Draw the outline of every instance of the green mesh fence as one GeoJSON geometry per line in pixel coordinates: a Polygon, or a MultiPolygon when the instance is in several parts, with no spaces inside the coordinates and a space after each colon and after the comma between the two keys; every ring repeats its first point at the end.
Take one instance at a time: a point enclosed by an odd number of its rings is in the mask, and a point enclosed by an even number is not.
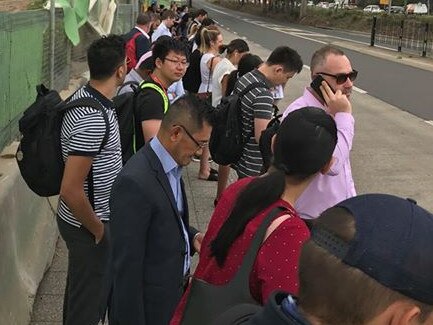
{"type": "MultiPolygon", "coordinates": [[[[44,10],[33,10],[35,11],[9,12],[0,12],[0,151],[19,136],[18,127],[18,121],[24,111],[34,100],[36,96],[35,86],[40,83],[58,90],[66,89],[69,82],[71,70],[71,53],[73,48],[66,36],[63,27],[63,14],[62,10],[56,10],[55,39],[55,51],[51,54],[51,32],[49,27],[50,13],[44,10]],[[54,54],[54,84],[50,86],[50,58],[54,54]]],[[[120,4],[117,9],[111,33],[123,34],[130,30],[134,24],[133,4],[120,4]]],[[[82,49],[81,54],[85,56],[85,52],[91,41],[98,37],[86,24],[80,31],[80,36],[83,36],[79,45],[82,49]]]]}
{"type": "Polygon", "coordinates": [[[0,150],[18,136],[17,122],[23,110],[34,100],[35,94],[34,86],[41,81],[42,73],[43,49],[43,35],[48,26],[48,16],[46,12],[42,11],[25,11],[10,14],[6,13],[0,13],[0,42],[1,46],[0,53],[0,150]]]}

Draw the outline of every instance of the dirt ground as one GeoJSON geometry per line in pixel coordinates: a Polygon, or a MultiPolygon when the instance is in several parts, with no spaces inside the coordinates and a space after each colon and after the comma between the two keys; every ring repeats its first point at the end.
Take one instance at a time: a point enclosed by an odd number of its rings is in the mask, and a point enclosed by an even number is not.
{"type": "Polygon", "coordinates": [[[11,11],[17,11],[26,10],[28,6],[32,1],[33,0],[0,0],[0,12],[11,11]]]}

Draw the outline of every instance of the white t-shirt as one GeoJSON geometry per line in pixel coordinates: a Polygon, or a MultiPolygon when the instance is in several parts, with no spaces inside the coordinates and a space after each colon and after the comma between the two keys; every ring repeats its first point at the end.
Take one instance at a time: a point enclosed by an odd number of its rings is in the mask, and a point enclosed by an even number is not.
{"type": "Polygon", "coordinates": [[[225,58],[219,62],[216,66],[213,73],[212,78],[212,106],[216,107],[220,102],[222,97],[222,85],[221,83],[224,76],[229,75],[232,71],[236,69],[236,67],[226,58],[225,58]]]}

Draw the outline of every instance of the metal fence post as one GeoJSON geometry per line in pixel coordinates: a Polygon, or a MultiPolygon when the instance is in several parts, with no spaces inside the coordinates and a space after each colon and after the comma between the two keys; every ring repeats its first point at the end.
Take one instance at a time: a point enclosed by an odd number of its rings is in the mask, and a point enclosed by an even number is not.
{"type": "Polygon", "coordinates": [[[423,45],[422,57],[426,57],[427,45],[428,39],[429,27],[429,23],[426,23],[425,26],[424,38],[423,45]]]}
{"type": "Polygon", "coordinates": [[[377,21],[377,17],[373,17],[373,23],[371,33],[371,37],[370,46],[374,46],[375,41],[376,27],[377,21]]]}
{"type": "Polygon", "coordinates": [[[398,50],[398,52],[401,52],[402,46],[403,33],[404,27],[404,20],[401,20],[399,35],[398,50]]]}
{"type": "Polygon", "coordinates": [[[55,10],[55,0],[50,0],[50,88],[54,89],[54,79],[55,59],[55,10]]]}

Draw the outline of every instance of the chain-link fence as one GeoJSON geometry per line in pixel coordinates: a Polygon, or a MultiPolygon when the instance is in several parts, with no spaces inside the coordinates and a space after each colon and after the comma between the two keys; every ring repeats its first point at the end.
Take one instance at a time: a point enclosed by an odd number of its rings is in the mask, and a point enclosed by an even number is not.
{"type": "MultiPolygon", "coordinates": [[[[50,13],[45,10],[33,10],[18,12],[0,12],[0,146],[0,151],[7,145],[18,137],[18,121],[24,111],[34,100],[36,95],[35,86],[42,83],[57,90],[65,89],[68,85],[71,75],[71,67],[75,65],[75,61],[84,61],[86,57],[86,51],[91,42],[99,36],[88,23],[80,29],[80,44],[74,48],[66,35],[64,29],[63,11],[58,9],[55,16],[54,51],[51,50],[51,40],[50,13]],[[51,60],[54,55],[54,83],[50,86],[51,60]]],[[[121,34],[125,33],[133,27],[135,18],[134,4],[118,4],[116,11],[112,29],[112,33],[121,34]]]]}

